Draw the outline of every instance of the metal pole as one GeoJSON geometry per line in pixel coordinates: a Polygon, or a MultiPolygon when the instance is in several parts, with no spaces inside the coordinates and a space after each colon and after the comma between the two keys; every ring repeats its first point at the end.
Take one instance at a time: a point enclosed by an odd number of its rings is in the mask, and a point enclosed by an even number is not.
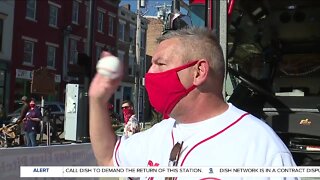
{"type": "Polygon", "coordinates": [[[140,105],[139,101],[140,91],[140,76],[141,72],[140,59],[140,51],[141,33],[141,27],[140,10],[140,1],[142,0],[137,0],[137,22],[136,39],[136,70],[135,81],[136,85],[135,90],[136,91],[135,94],[136,113],[138,121],[140,121],[140,105]]]}
{"type": "Polygon", "coordinates": [[[178,11],[179,13],[180,9],[180,1],[176,0],[173,0],[172,3],[172,13],[174,13],[178,11]]]}
{"type": "Polygon", "coordinates": [[[94,16],[94,11],[93,7],[94,9],[95,0],[89,0],[89,12],[88,25],[87,38],[87,42],[86,53],[90,58],[92,55],[93,38],[93,32],[94,26],[93,28],[94,16]]]}
{"type": "Polygon", "coordinates": [[[231,95],[231,89],[228,88],[230,88],[234,89],[232,87],[230,84],[230,75],[226,73],[227,71],[227,64],[228,66],[227,57],[227,25],[228,15],[227,17],[228,11],[228,5],[227,1],[221,0],[219,2],[219,9],[218,11],[220,15],[219,17],[220,17],[217,25],[215,26],[220,27],[215,29],[219,29],[219,36],[218,34],[220,44],[223,51],[225,63],[225,74],[227,74],[224,80],[223,93],[224,98],[226,99],[227,91],[229,91],[231,95]]]}
{"type": "MultiPolygon", "coordinates": [[[[89,120],[88,99],[88,91],[91,77],[89,75],[85,74],[84,79],[84,99],[82,102],[84,103],[82,104],[84,107],[84,124],[82,134],[83,141],[88,141],[89,135],[89,123],[88,118],[89,120]]],[[[92,53],[93,41],[94,17],[94,10],[95,0],[89,0],[89,15],[88,22],[87,39],[86,54],[91,58],[90,60],[92,61],[92,53]]],[[[91,69],[93,67],[87,67],[91,69]]]]}
{"type": "Polygon", "coordinates": [[[64,28],[63,35],[64,46],[63,49],[64,52],[63,57],[63,79],[64,81],[68,81],[68,73],[67,75],[68,69],[68,54],[69,56],[68,52],[69,42],[69,37],[72,30],[72,28],[69,24],[66,28],[65,30],[64,28]]]}

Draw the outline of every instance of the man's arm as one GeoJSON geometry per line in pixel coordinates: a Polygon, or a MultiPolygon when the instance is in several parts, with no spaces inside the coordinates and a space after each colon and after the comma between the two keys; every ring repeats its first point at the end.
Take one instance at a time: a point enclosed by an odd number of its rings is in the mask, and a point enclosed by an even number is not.
{"type": "Polygon", "coordinates": [[[21,110],[20,115],[17,121],[15,122],[19,123],[23,120],[24,120],[25,117],[29,109],[30,108],[26,105],[23,105],[22,109],[21,110]]]}
{"type": "MultiPolygon", "coordinates": [[[[112,80],[99,74],[96,74],[91,83],[89,91],[89,117],[90,121],[89,125],[90,129],[90,138],[94,154],[96,158],[99,165],[113,166],[113,153],[116,142],[116,136],[112,127],[112,121],[109,114],[108,110],[106,109],[108,101],[118,87],[120,83],[120,78],[112,80]]],[[[109,54],[108,53],[101,55],[105,56],[109,54]]]]}

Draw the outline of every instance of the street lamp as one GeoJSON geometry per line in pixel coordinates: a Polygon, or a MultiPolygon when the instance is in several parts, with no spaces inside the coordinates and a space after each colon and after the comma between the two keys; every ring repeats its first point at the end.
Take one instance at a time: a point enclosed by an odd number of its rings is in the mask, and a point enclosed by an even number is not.
{"type": "Polygon", "coordinates": [[[137,21],[136,40],[136,63],[135,86],[135,103],[137,119],[140,121],[140,99],[139,101],[140,93],[140,80],[141,72],[140,59],[140,55],[141,43],[140,45],[141,39],[141,17],[140,6],[141,0],[137,0],[137,16],[136,21],[137,21]]]}

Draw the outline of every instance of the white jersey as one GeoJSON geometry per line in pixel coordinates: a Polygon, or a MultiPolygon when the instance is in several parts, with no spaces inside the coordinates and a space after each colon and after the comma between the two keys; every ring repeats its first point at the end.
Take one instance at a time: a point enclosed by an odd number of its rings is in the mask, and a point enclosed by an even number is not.
{"type": "MultiPolygon", "coordinates": [[[[222,114],[204,121],[188,124],[179,124],[174,119],[170,118],[159,123],[147,130],[136,134],[127,139],[119,139],[114,150],[114,165],[119,166],[168,166],[170,154],[171,150],[176,142],[183,142],[181,155],[177,166],[187,166],[202,167],[209,166],[213,167],[248,166],[295,166],[293,159],[291,154],[285,145],[272,129],[264,122],[230,104],[228,110],[222,114]]],[[[250,178],[241,178],[245,180],[250,178]]]]}

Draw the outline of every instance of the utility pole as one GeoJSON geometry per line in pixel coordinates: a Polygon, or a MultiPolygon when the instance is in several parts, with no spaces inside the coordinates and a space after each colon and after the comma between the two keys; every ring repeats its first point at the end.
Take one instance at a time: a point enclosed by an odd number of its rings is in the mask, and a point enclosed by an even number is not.
{"type": "Polygon", "coordinates": [[[135,86],[135,107],[137,119],[140,121],[140,83],[141,77],[140,79],[141,73],[140,59],[140,55],[141,43],[140,45],[141,39],[141,17],[140,6],[141,0],[137,0],[137,16],[136,21],[137,21],[136,40],[136,63],[135,86]]]}
{"type": "Polygon", "coordinates": [[[157,13],[157,17],[163,21],[164,22],[167,17],[168,14],[171,13],[171,9],[172,5],[168,5],[165,3],[162,5],[154,6],[156,7],[158,12],[157,13]]]}
{"type": "MultiPolygon", "coordinates": [[[[84,121],[83,129],[82,140],[84,142],[89,141],[89,118],[88,93],[91,75],[89,75],[86,73],[85,72],[84,79],[84,99],[82,105],[83,105],[84,115],[85,116],[81,118],[85,118],[84,121]]],[[[87,42],[86,48],[85,50],[88,57],[90,57],[88,60],[92,61],[92,51],[93,43],[94,15],[94,10],[95,0],[88,0],[89,2],[89,16],[88,20],[87,37],[87,42]]],[[[92,69],[92,67],[86,67],[88,68],[92,69]]],[[[90,63],[88,64],[93,64],[91,63],[90,63]]]]}
{"type": "MultiPolygon", "coordinates": [[[[94,10],[95,0],[89,0],[89,11],[88,15],[89,14],[88,22],[87,39],[87,45],[85,51],[86,49],[86,54],[90,57],[92,57],[93,38],[94,30],[93,32],[94,26],[93,28],[94,23],[93,25],[94,19],[94,10]]],[[[91,66],[90,68],[92,68],[91,66]]]]}
{"type": "Polygon", "coordinates": [[[172,0],[172,12],[175,13],[178,11],[180,11],[180,1],[178,0],[172,0]]]}

